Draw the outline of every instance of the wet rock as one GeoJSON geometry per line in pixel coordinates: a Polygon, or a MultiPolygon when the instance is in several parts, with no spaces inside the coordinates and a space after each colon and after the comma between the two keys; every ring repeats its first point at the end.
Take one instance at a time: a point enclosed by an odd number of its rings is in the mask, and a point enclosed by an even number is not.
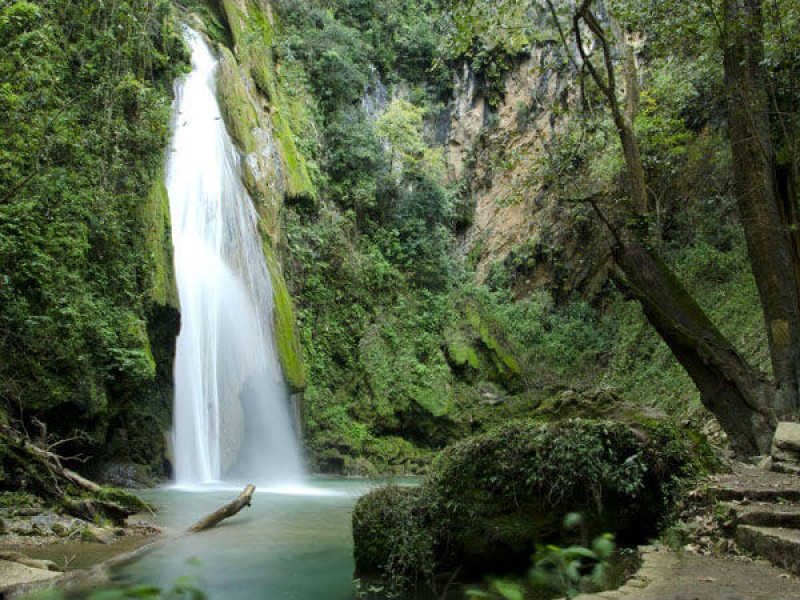
{"type": "Polygon", "coordinates": [[[758,468],[768,471],[772,470],[773,464],[773,460],[772,456],[763,456],[758,460],[757,464],[758,468]]]}
{"type": "Polygon", "coordinates": [[[68,537],[88,524],[83,520],[54,513],[45,513],[34,516],[16,516],[3,519],[5,529],[0,529],[0,533],[7,533],[22,536],[51,536],[68,537]]]}
{"type": "Polygon", "coordinates": [[[60,574],[47,570],[30,567],[13,561],[0,560],[0,593],[7,589],[20,585],[25,585],[58,578],[60,574]]]}
{"type": "Polygon", "coordinates": [[[116,462],[111,462],[104,465],[97,475],[97,480],[104,484],[119,488],[130,489],[137,489],[150,487],[155,483],[153,477],[150,476],[147,467],[139,464],[116,462]]]}
{"type": "Polygon", "coordinates": [[[0,560],[14,562],[36,569],[58,572],[63,571],[61,567],[51,560],[35,559],[29,557],[21,553],[13,551],[0,551],[0,560]]]}
{"type": "Polygon", "coordinates": [[[116,539],[117,535],[115,529],[101,527],[92,525],[87,525],[81,532],[81,540],[86,541],[107,544],[113,543],[116,539]]]}

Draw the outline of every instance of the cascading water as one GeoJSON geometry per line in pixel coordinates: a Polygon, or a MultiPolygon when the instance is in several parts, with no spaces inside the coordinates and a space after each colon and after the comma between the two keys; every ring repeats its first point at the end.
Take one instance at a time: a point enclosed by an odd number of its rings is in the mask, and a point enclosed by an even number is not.
{"type": "Polygon", "coordinates": [[[275,351],[272,328],[272,286],[257,228],[257,214],[240,177],[240,158],[225,127],[216,98],[215,85],[216,59],[199,33],[187,29],[186,38],[192,50],[192,72],[178,85],[174,129],[166,180],[170,203],[175,266],[181,309],[181,330],[178,337],[175,364],[174,453],[176,484],[187,484],[246,478],[261,483],[291,483],[302,478],[303,465],[290,414],[287,392],[275,351]]]}

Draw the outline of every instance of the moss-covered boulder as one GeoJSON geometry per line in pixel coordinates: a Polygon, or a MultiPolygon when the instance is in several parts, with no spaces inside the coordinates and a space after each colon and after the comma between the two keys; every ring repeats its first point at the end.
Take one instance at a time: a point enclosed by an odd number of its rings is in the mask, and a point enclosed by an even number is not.
{"type": "Polygon", "coordinates": [[[357,577],[378,577],[396,582],[459,570],[460,576],[468,577],[489,572],[506,572],[526,567],[537,543],[564,542],[563,519],[570,512],[584,513],[584,536],[613,531],[622,543],[636,543],[656,534],[669,510],[679,482],[713,466],[703,460],[707,450],[688,440],[677,427],[666,421],[647,421],[636,426],[610,421],[577,419],[553,423],[524,420],[507,424],[449,447],[435,460],[428,478],[420,487],[411,490],[379,489],[359,500],[352,516],[357,577]]]}
{"type": "Polygon", "coordinates": [[[511,393],[521,392],[525,387],[522,375],[522,370],[513,350],[508,343],[481,313],[477,306],[470,304],[464,308],[463,318],[444,333],[445,341],[444,347],[448,363],[455,374],[465,381],[473,383],[482,380],[489,381],[501,386],[511,393]]]}

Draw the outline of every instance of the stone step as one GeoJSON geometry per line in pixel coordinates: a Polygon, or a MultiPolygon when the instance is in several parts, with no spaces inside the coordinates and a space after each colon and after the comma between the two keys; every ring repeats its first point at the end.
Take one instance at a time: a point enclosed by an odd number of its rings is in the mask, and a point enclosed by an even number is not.
{"type": "Polygon", "coordinates": [[[750,525],[739,525],[736,531],[736,540],[739,546],[770,561],[777,566],[783,567],[796,574],[800,574],[800,531],[795,529],[776,527],[765,527],[750,525]]]}
{"type": "Polygon", "coordinates": [[[743,504],[727,502],[719,504],[723,509],[735,515],[735,521],[737,525],[750,525],[762,527],[779,527],[800,529],[800,505],[790,504],[764,503],[760,502],[743,504]]]}
{"type": "Polygon", "coordinates": [[[782,500],[788,502],[800,502],[800,477],[794,477],[784,474],[767,471],[754,466],[738,466],[732,473],[720,475],[709,478],[706,489],[710,498],[719,502],[726,501],[740,501],[745,500],[767,502],[778,502],[782,500]]]}

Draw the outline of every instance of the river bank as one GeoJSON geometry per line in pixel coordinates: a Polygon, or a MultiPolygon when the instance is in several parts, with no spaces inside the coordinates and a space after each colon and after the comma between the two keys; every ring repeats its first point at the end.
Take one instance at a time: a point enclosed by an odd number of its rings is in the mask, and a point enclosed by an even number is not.
{"type": "Polygon", "coordinates": [[[107,574],[111,566],[125,557],[132,555],[145,546],[162,538],[162,529],[147,521],[149,514],[133,517],[122,527],[106,527],[43,510],[36,514],[2,516],[4,531],[0,537],[0,598],[15,598],[39,589],[56,586],[60,588],[101,585],[109,580],[107,574]]]}

